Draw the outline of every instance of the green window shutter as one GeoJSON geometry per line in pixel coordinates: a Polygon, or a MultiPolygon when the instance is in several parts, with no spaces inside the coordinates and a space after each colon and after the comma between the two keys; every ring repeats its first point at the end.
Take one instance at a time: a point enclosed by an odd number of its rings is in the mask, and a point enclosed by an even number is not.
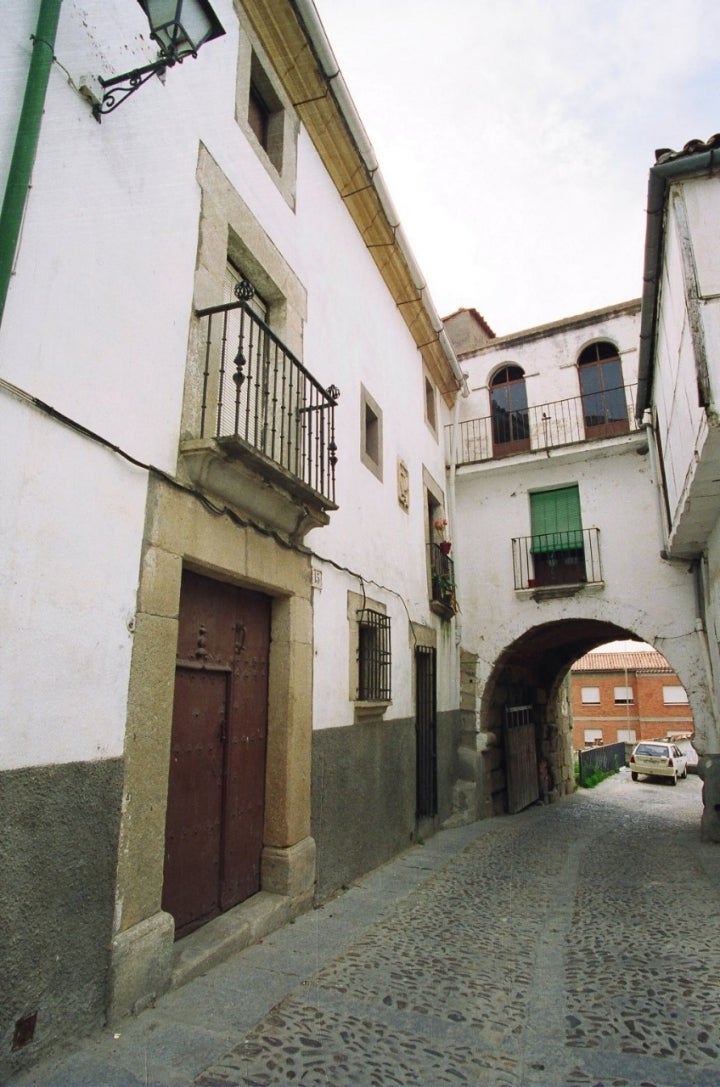
{"type": "Polygon", "coordinates": [[[549,552],[582,549],[583,545],[579,491],[578,486],[574,485],[566,488],[531,494],[531,529],[532,533],[531,552],[535,554],[549,552]]]}

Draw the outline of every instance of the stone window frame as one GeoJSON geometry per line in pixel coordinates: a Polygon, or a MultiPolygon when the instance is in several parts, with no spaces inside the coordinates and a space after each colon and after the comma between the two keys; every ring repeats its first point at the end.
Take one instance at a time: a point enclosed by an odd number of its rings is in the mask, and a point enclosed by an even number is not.
{"type": "Polygon", "coordinates": [[[360,460],[382,483],[383,479],[383,411],[362,383],[360,393],[360,460]]]}
{"type": "MultiPolygon", "coordinates": [[[[200,229],[195,279],[194,304],[197,310],[221,304],[225,296],[228,262],[246,275],[268,306],[267,323],[299,360],[303,362],[303,333],[307,310],[307,295],[304,286],[205,146],[201,143],[196,177],[201,191],[200,229]]],[[[194,321],[192,331],[183,410],[182,433],[187,439],[199,435],[204,357],[200,321],[194,321]]]]}
{"type": "Polygon", "coordinates": [[[297,148],[300,125],[299,119],[274,69],[240,6],[236,4],[241,31],[239,40],[235,108],[235,120],[253,148],[259,160],[293,211],[296,203],[297,160],[297,148]],[[266,139],[260,140],[250,117],[252,94],[266,110],[266,139]]]}

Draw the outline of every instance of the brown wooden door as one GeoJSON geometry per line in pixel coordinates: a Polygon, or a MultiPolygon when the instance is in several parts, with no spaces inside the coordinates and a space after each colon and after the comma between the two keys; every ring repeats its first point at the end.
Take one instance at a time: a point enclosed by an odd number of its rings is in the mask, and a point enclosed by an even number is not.
{"type": "Polygon", "coordinates": [[[182,583],[168,794],[163,907],[174,916],[179,937],[259,891],[264,815],[264,791],[267,725],[267,681],[270,629],[270,599],[262,595],[185,571],[182,583]]]}
{"type": "Polygon", "coordinates": [[[505,730],[504,728],[508,808],[510,814],[517,813],[539,799],[539,781],[536,750],[535,731],[531,706],[505,708],[505,730]]]}

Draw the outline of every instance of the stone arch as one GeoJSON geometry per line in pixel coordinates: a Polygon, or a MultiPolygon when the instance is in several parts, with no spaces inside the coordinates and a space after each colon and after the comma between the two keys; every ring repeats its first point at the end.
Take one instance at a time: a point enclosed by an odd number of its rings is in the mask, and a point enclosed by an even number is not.
{"type": "Polygon", "coordinates": [[[534,725],[536,762],[541,780],[541,799],[551,800],[574,790],[571,719],[566,694],[566,678],[575,659],[604,642],[634,636],[633,632],[612,622],[592,619],[559,619],[530,628],[505,647],[498,656],[480,692],[478,706],[480,747],[483,754],[480,787],[483,814],[490,815],[508,811],[508,769],[505,745],[505,725],[507,712],[511,707],[530,706],[534,725]]]}
{"type": "Polygon", "coordinates": [[[605,642],[631,638],[645,639],[665,655],[687,691],[695,720],[698,751],[704,750],[705,724],[713,720],[709,689],[697,643],[698,632],[668,642],[604,618],[554,618],[529,628],[507,643],[500,651],[484,677],[476,685],[476,728],[478,755],[478,791],[479,815],[500,814],[508,810],[508,771],[505,738],[506,711],[512,707],[530,707],[535,731],[535,752],[541,780],[541,799],[552,800],[574,790],[572,758],[572,719],[568,700],[567,683],[570,667],[576,659],[605,642]]]}

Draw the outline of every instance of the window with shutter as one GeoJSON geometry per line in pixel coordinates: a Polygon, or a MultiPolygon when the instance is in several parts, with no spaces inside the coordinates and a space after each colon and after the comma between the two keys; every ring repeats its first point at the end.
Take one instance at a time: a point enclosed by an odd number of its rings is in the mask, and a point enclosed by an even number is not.
{"type": "Polygon", "coordinates": [[[576,484],[565,488],[531,494],[532,553],[541,553],[582,548],[582,527],[579,490],[576,484]]]}
{"type": "Polygon", "coordinates": [[[539,586],[581,583],[587,581],[586,572],[579,490],[577,484],[548,491],[531,493],[531,553],[533,562],[535,584],[539,586]]]}

